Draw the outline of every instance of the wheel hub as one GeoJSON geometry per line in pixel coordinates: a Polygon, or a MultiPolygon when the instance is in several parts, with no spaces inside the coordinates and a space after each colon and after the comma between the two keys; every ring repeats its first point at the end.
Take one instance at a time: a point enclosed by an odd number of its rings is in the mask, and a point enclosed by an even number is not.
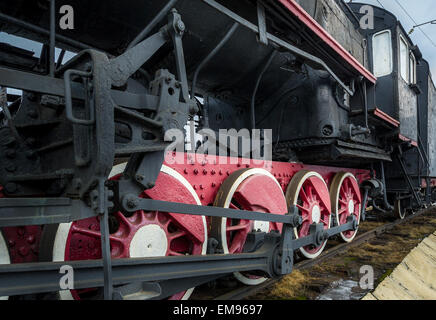
{"type": "Polygon", "coordinates": [[[130,243],[130,250],[129,248],[130,257],[135,258],[158,257],[162,256],[166,256],[168,249],[168,241],[167,234],[159,225],[153,224],[141,227],[135,234],[132,239],[130,243]]]}
{"type": "Polygon", "coordinates": [[[353,214],[354,212],[355,207],[354,202],[353,200],[350,200],[348,205],[348,209],[350,214],[353,214]]]}
{"type": "Polygon", "coordinates": [[[265,221],[255,221],[254,224],[254,230],[257,231],[264,232],[268,233],[270,228],[270,223],[265,221]]]}
{"type": "Polygon", "coordinates": [[[316,206],[313,206],[311,215],[312,217],[312,221],[317,224],[320,222],[321,218],[321,210],[319,206],[318,205],[314,205],[316,206]]]}

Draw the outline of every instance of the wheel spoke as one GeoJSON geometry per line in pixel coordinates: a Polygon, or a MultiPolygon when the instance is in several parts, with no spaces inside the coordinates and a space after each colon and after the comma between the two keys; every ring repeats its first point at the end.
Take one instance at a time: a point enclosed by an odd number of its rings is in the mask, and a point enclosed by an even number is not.
{"type": "Polygon", "coordinates": [[[304,212],[307,212],[308,214],[309,210],[310,209],[303,207],[305,206],[297,205],[296,205],[298,209],[299,209],[304,212]]]}
{"type": "Polygon", "coordinates": [[[226,231],[229,232],[240,230],[246,229],[249,225],[251,223],[247,222],[249,223],[240,223],[236,225],[230,226],[226,228],[226,231]]]}
{"type": "Polygon", "coordinates": [[[313,187],[312,187],[310,179],[307,181],[310,181],[310,184],[307,184],[306,187],[306,193],[309,200],[309,204],[314,199],[313,196],[313,187]]]}
{"type": "Polygon", "coordinates": [[[185,254],[179,253],[175,251],[171,250],[169,250],[168,255],[171,256],[185,256],[185,254]]]}
{"type": "Polygon", "coordinates": [[[345,206],[349,205],[348,204],[348,202],[347,202],[345,197],[344,196],[345,200],[340,198],[339,197],[339,202],[343,204],[345,206]]]}
{"type": "MultiPolygon", "coordinates": [[[[97,239],[101,239],[101,234],[99,231],[95,231],[79,227],[73,225],[72,230],[73,233],[77,233],[90,237],[97,239]]],[[[112,235],[111,234],[109,238],[111,242],[112,241],[123,243],[124,242],[120,239],[112,235]]]]}
{"type": "Polygon", "coordinates": [[[118,211],[114,214],[119,218],[119,220],[127,226],[131,226],[132,224],[131,222],[122,212],[118,211]]]}
{"type": "Polygon", "coordinates": [[[325,224],[324,225],[328,226],[329,224],[329,218],[327,217],[325,217],[319,220],[321,221],[325,224]]]}
{"type": "Polygon", "coordinates": [[[300,190],[300,193],[299,194],[302,199],[303,202],[309,204],[310,202],[310,201],[304,189],[304,188],[303,186],[300,190]]]}
{"type": "Polygon", "coordinates": [[[348,208],[347,210],[347,207],[342,207],[338,212],[338,213],[336,214],[341,215],[347,212],[348,208]]]}
{"type": "Polygon", "coordinates": [[[178,238],[180,238],[187,235],[187,232],[185,231],[178,231],[174,233],[170,233],[168,236],[169,240],[172,241],[178,238]]]}
{"type": "Polygon", "coordinates": [[[229,208],[231,209],[240,210],[235,204],[231,203],[230,202],[229,208]]]}

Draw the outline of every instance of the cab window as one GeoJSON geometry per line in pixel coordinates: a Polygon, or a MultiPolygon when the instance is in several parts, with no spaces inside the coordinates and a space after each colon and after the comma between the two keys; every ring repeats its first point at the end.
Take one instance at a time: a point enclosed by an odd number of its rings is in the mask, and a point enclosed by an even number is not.
{"type": "Polygon", "coordinates": [[[409,60],[409,83],[412,84],[416,84],[416,59],[413,53],[410,53],[409,60]]]}
{"type": "Polygon", "coordinates": [[[391,74],[393,65],[392,60],[392,49],[391,34],[390,30],[386,30],[373,35],[373,72],[376,77],[379,77],[391,74]]]}
{"type": "Polygon", "coordinates": [[[400,66],[400,72],[402,79],[408,83],[409,83],[409,60],[410,58],[409,51],[407,43],[401,35],[400,38],[400,47],[399,45],[400,53],[400,60],[399,58],[400,66]]]}

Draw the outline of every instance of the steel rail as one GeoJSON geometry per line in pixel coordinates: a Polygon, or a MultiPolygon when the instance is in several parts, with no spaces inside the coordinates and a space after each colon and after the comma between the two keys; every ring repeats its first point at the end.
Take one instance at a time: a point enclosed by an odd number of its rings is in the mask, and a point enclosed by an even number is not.
{"type": "MultiPolygon", "coordinates": [[[[358,236],[350,243],[344,243],[336,246],[328,250],[315,259],[302,261],[294,265],[294,270],[304,270],[328,260],[349,249],[360,245],[373,239],[383,234],[397,226],[409,221],[427,212],[427,210],[423,209],[415,214],[407,217],[403,220],[399,219],[393,222],[388,223],[362,234],[358,236]]],[[[240,300],[252,296],[260,291],[268,288],[282,280],[283,277],[273,279],[269,279],[260,285],[254,286],[244,286],[214,298],[214,300],[240,300]]]]}

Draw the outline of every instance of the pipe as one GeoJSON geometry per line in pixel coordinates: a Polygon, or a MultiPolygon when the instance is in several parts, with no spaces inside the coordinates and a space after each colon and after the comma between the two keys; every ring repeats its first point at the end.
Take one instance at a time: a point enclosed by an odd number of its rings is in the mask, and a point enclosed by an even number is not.
{"type": "MultiPolygon", "coordinates": [[[[46,36],[50,36],[50,31],[47,30],[40,27],[20,20],[2,13],[0,13],[0,20],[4,21],[8,23],[22,28],[35,33],[46,36]]],[[[78,41],[65,37],[61,35],[55,35],[55,39],[59,42],[62,42],[77,49],[96,49],[79,41],[78,41]]]]}
{"type": "Polygon", "coordinates": [[[260,73],[256,81],[255,87],[251,98],[251,106],[250,110],[251,116],[252,129],[255,129],[256,127],[255,106],[255,102],[257,93],[263,76],[271,64],[273,60],[277,53],[277,50],[274,49],[260,73]]]}
{"type": "Polygon", "coordinates": [[[49,47],[50,45],[49,64],[49,73],[51,77],[54,77],[55,73],[56,65],[55,66],[56,61],[55,60],[55,55],[56,27],[56,11],[55,6],[56,8],[56,4],[55,0],[51,0],[50,3],[50,40],[49,47]]]}
{"type": "Polygon", "coordinates": [[[384,203],[383,204],[386,210],[390,211],[394,209],[393,206],[390,205],[387,198],[387,188],[385,178],[384,163],[382,162],[380,162],[381,172],[381,176],[384,187],[383,199],[384,203]]]}
{"type": "MultiPolygon", "coordinates": [[[[355,92],[345,85],[344,83],[332,70],[323,60],[279,38],[267,32],[267,37],[269,41],[278,46],[284,48],[290,52],[294,54],[310,61],[320,66],[330,74],[344,89],[350,96],[354,96],[355,92]]],[[[205,3],[209,5],[228,17],[233,20],[238,22],[245,27],[257,34],[259,34],[259,27],[247,20],[239,16],[230,10],[219,3],[213,0],[201,0],[205,3]]]]}
{"type": "Polygon", "coordinates": [[[364,112],[365,122],[365,126],[369,131],[368,116],[368,108],[367,89],[366,82],[363,78],[362,82],[363,81],[362,87],[364,99],[364,112]]]}
{"type": "Polygon", "coordinates": [[[365,221],[366,219],[366,210],[367,206],[366,205],[368,198],[369,189],[367,186],[365,189],[363,200],[362,203],[363,204],[361,210],[361,217],[362,221],[365,221]]]}
{"type": "Polygon", "coordinates": [[[237,29],[239,27],[239,23],[235,22],[230,29],[223,38],[218,44],[206,57],[199,65],[195,71],[192,84],[191,94],[191,98],[194,98],[196,93],[196,86],[199,74],[204,67],[219,51],[228,41],[237,29]]]}

